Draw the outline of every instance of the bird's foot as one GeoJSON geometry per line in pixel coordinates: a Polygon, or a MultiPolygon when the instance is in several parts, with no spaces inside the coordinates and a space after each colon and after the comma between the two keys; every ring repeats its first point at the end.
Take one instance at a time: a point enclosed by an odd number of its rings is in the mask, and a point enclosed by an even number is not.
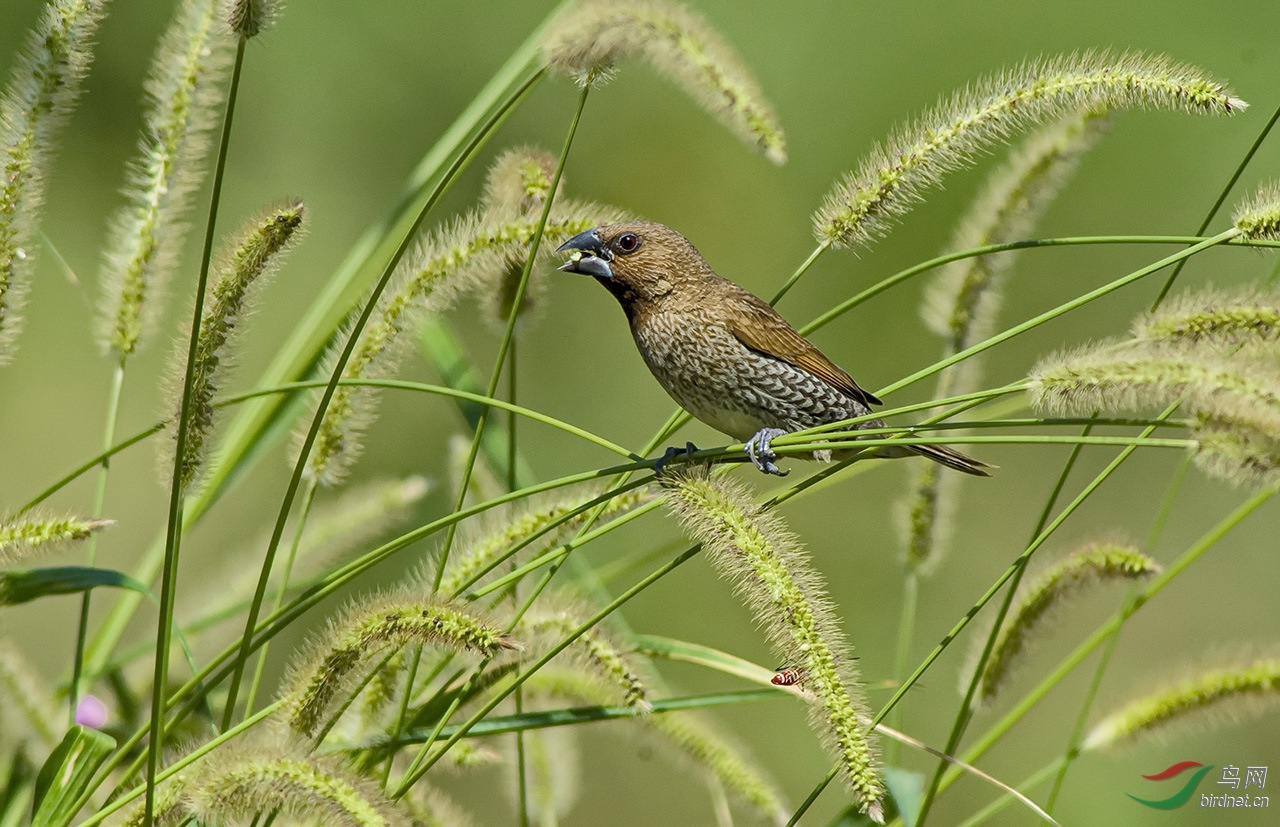
{"type": "Polygon", "coordinates": [[[657,460],[654,466],[654,472],[656,476],[662,477],[667,463],[683,454],[687,459],[691,460],[694,454],[699,450],[695,444],[691,442],[687,442],[684,448],[673,446],[668,447],[661,458],[657,460]]]}
{"type": "Polygon", "coordinates": [[[762,428],[749,440],[745,444],[745,450],[755,467],[763,473],[776,475],[781,477],[787,475],[789,471],[780,470],[774,462],[778,458],[770,446],[771,440],[788,432],[775,428],[762,428]]]}

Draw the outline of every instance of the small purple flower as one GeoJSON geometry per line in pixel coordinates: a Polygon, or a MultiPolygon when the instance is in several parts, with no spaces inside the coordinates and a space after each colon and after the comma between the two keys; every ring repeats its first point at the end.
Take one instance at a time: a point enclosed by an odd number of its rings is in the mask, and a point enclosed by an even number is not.
{"type": "Polygon", "coordinates": [[[87,695],[80,700],[77,706],[75,716],[75,723],[94,729],[100,729],[108,723],[109,715],[106,705],[94,695],[87,695]]]}

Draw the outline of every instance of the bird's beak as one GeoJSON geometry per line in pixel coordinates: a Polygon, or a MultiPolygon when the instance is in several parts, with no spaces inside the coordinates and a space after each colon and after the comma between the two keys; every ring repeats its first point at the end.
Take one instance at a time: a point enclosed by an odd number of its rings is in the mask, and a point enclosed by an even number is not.
{"type": "Polygon", "coordinates": [[[606,279],[612,278],[613,274],[609,262],[613,257],[604,247],[597,229],[592,229],[576,235],[558,248],[557,252],[573,251],[574,255],[564,264],[557,268],[561,271],[584,274],[606,279]]]}

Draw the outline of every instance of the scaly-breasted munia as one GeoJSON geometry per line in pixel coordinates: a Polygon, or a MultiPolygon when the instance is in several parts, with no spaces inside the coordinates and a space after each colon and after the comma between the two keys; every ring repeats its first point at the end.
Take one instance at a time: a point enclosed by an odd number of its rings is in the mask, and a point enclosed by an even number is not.
{"type": "MultiPolygon", "coordinates": [[[[628,222],[597,227],[577,235],[558,249],[577,253],[560,270],[591,275],[617,299],[626,314],[636,344],[649,369],[674,400],[696,418],[744,443],[754,465],[763,472],[781,475],[769,440],[785,433],[866,415],[881,401],[857,385],[851,377],[802,336],[766,302],[736,284],[717,275],[687,238],[664,225],[648,222],[628,222]]],[[[988,465],[940,444],[882,448],[876,456],[894,457],[918,454],[963,473],[986,476],[988,465]]],[[[858,427],[884,427],[880,420],[871,420],[858,427]]],[[[815,452],[819,458],[829,458],[831,452],[815,452]]]]}

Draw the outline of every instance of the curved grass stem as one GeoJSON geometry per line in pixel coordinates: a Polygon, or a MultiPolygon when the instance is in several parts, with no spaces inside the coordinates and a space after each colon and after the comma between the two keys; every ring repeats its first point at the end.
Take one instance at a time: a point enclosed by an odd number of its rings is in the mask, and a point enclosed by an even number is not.
{"type": "MultiPolygon", "coordinates": [[[[1280,107],[1278,107],[1267,122],[1228,180],[1196,231],[1196,235],[1202,235],[1217,214],[1228,196],[1280,117],[1280,107]]],[[[1184,260],[1176,265],[1159,292],[1151,308],[1152,312],[1158,309],[1174,285],[1185,264],[1184,260]]]]}
{"type": "MultiPolygon", "coordinates": [[[[125,372],[125,359],[121,358],[113,371],[111,388],[108,399],[103,438],[103,453],[95,494],[92,516],[96,519],[101,517],[104,510],[110,464],[110,452],[114,443],[125,372]]],[[[74,726],[79,699],[84,688],[82,682],[85,649],[88,633],[88,618],[91,606],[91,590],[85,590],[81,601],[69,694],[69,722],[74,726]]],[[[98,537],[94,532],[87,541],[86,556],[86,566],[95,566],[98,537]]]]}
{"type": "MultiPolygon", "coordinates": [[[[308,484],[294,531],[294,536],[284,566],[272,605],[272,611],[278,611],[282,605],[288,589],[293,567],[318,487],[314,480],[308,484]]],[[[268,642],[261,647],[248,692],[245,699],[246,710],[252,711],[265,667],[269,648],[268,642]]]]}
{"type": "Polygon", "coordinates": [[[194,372],[217,217],[246,42],[245,37],[239,37],[233,64],[212,186],[203,248],[195,295],[194,308],[178,423],[162,571],[161,595],[152,689],[151,728],[152,736],[147,749],[147,776],[143,823],[152,824],[154,812],[156,775],[165,732],[164,719],[170,641],[183,522],[184,489],[182,469],[190,419],[194,372]]]}
{"type": "MultiPolygon", "coordinates": [[[[485,395],[491,398],[495,396],[504,365],[513,341],[515,325],[522,309],[531,271],[535,263],[555,197],[591,86],[583,85],[576,108],[532,239],[513,298],[507,322],[485,395]]],[[[490,408],[486,407],[482,411],[475,427],[454,506],[455,512],[461,508],[466,495],[488,418],[490,408]]],[[[433,592],[438,591],[457,530],[451,526],[443,543],[435,569],[433,592]]]]}

